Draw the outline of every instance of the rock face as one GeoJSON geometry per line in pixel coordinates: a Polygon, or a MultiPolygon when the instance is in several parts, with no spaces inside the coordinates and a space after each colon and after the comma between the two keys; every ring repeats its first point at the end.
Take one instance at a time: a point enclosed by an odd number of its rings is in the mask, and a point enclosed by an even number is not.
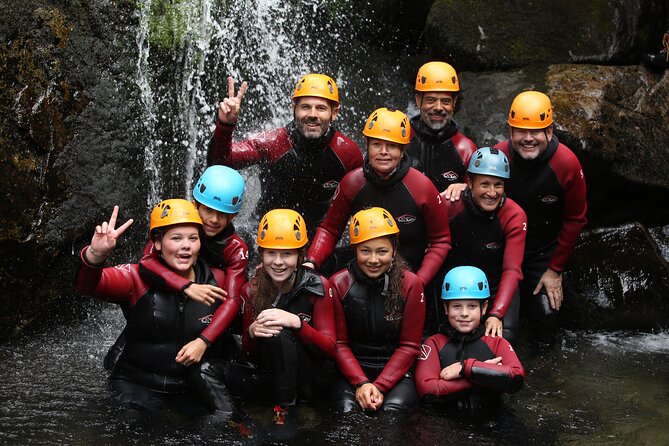
{"type": "Polygon", "coordinates": [[[647,230],[638,223],[625,226],[593,230],[584,234],[572,257],[570,272],[565,275],[566,288],[565,303],[561,316],[563,325],[572,328],[592,330],[631,329],[656,329],[669,327],[669,267],[647,230]]]}
{"type": "Polygon", "coordinates": [[[493,5],[477,0],[456,1],[452,0],[435,0],[426,21],[424,42],[435,58],[447,60],[460,70],[514,68],[536,63],[637,63],[646,49],[655,47],[661,35],[662,19],[666,5],[661,1],[621,0],[585,2],[570,0],[557,2],[548,0],[530,1],[516,1],[504,0],[493,5]]]}
{"type": "Polygon", "coordinates": [[[135,203],[135,209],[144,207],[136,192],[145,188],[142,163],[137,163],[137,157],[124,149],[123,141],[133,137],[132,89],[128,73],[133,74],[133,60],[123,56],[123,49],[133,44],[134,36],[126,33],[131,10],[120,5],[92,2],[85,8],[74,5],[62,7],[28,1],[0,5],[3,20],[0,26],[1,107],[0,141],[2,145],[0,187],[4,194],[0,225],[0,325],[3,333],[26,325],[37,310],[61,294],[65,284],[69,288],[74,272],[73,242],[85,227],[89,234],[94,220],[101,220],[100,209],[111,209],[111,203],[135,203]]]}

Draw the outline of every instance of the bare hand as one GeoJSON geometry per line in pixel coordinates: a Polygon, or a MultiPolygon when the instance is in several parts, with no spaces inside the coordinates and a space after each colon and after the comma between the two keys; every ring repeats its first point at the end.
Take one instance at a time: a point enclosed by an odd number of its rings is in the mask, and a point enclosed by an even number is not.
{"type": "Polygon", "coordinates": [[[495,317],[489,317],[485,323],[486,328],[485,333],[486,336],[494,337],[499,336],[503,336],[503,321],[495,317]]]}
{"type": "Polygon", "coordinates": [[[458,201],[463,191],[468,187],[466,183],[455,183],[449,185],[446,190],[441,193],[442,198],[443,200],[458,201]]]}
{"type": "Polygon", "coordinates": [[[91,240],[90,247],[85,254],[87,260],[91,263],[102,263],[115,248],[118,239],[133,222],[133,219],[130,219],[117,229],[115,227],[117,220],[119,207],[115,205],[112,214],[108,222],[106,221],[96,227],[95,231],[91,240]]]}
{"type": "Polygon", "coordinates": [[[379,409],[383,402],[384,396],[373,383],[366,383],[356,389],[355,397],[362,410],[367,411],[375,411],[379,409]]]}
{"type": "Polygon", "coordinates": [[[256,319],[257,323],[267,326],[279,326],[285,328],[292,328],[296,329],[301,327],[301,319],[296,315],[287,311],[275,308],[271,308],[262,311],[256,319]]]}
{"type": "Polygon", "coordinates": [[[203,355],[207,348],[206,344],[201,338],[197,338],[184,346],[183,346],[175,358],[176,362],[185,366],[189,366],[193,364],[199,363],[203,355]]]}
{"type": "Polygon", "coordinates": [[[497,357],[483,361],[486,363],[500,365],[501,367],[502,363],[502,357],[501,356],[497,357]]]}
{"type": "Polygon", "coordinates": [[[563,299],[562,276],[551,269],[549,267],[541,277],[536,287],[533,292],[535,296],[541,291],[542,287],[545,289],[551,307],[555,310],[559,310],[563,299]]]}
{"type": "Polygon", "coordinates": [[[283,328],[283,327],[276,325],[265,325],[257,322],[257,319],[249,326],[248,331],[252,339],[259,338],[267,338],[279,335],[283,328]]]}
{"type": "Polygon", "coordinates": [[[246,91],[248,87],[248,83],[244,80],[236,96],[235,93],[234,80],[231,75],[227,78],[228,84],[228,97],[223,99],[219,104],[218,109],[218,118],[220,122],[228,124],[235,124],[238,119],[241,103],[246,91]]]}
{"type": "Polygon", "coordinates": [[[219,287],[207,284],[199,284],[193,283],[184,290],[185,295],[194,301],[210,306],[218,299],[224,302],[227,296],[227,292],[219,287]]]}
{"type": "Polygon", "coordinates": [[[462,365],[460,362],[456,362],[442,369],[440,373],[440,378],[446,380],[453,380],[463,378],[460,374],[462,370],[462,365]]]}

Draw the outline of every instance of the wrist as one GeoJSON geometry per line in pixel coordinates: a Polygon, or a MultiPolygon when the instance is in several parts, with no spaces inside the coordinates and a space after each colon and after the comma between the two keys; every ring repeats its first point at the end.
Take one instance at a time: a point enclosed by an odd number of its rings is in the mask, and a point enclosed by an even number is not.
{"type": "Polygon", "coordinates": [[[107,253],[96,252],[93,248],[89,245],[87,250],[88,252],[89,257],[95,260],[95,261],[91,263],[100,264],[101,264],[105,262],[109,254],[107,253]]]}
{"type": "Polygon", "coordinates": [[[201,339],[199,340],[203,341],[207,348],[211,346],[211,344],[209,340],[205,337],[202,335],[198,335],[197,339],[201,339]]]}

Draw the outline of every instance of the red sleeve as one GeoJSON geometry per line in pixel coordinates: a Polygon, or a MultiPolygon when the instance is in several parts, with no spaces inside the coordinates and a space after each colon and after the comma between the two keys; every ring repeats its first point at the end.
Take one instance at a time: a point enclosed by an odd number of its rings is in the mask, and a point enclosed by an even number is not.
{"type": "Polygon", "coordinates": [[[500,337],[492,338],[486,336],[482,338],[490,347],[494,354],[502,358],[501,365],[493,364],[488,363],[471,358],[464,360],[463,376],[475,384],[480,385],[494,391],[502,393],[512,393],[518,391],[524,385],[525,373],[523,368],[512,346],[504,339],[500,337]]]}
{"type": "Polygon", "coordinates": [[[246,244],[237,234],[233,234],[228,240],[223,253],[223,258],[225,262],[225,282],[218,282],[222,287],[228,293],[228,297],[239,298],[241,287],[247,282],[246,270],[248,263],[248,248],[246,244]]]}
{"type": "Polygon", "coordinates": [[[329,145],[339,159],[347,173],[363,165],[363,160],[362,153],[356,143],[338,131],[336,131],[329,145]]]}
{"type": "Polygon", "coordinates": [[[429,284],[433,279],[441,267],[451,247],[450,242],[450,230],[448,222],[448,215],[446,205],[442,200],[440,194],[430,180],[412,167],[406,179],[411,182],[409,189],[416,194],[420,193],[419,203],[422,210],[426,226],[428,245],[423,261],[416,274],[421,280],[424,285],[429,284]]]}
{"type": "Polygon", "coordinates": [[[307,323],[303,323],[301,328],[297,332],[298,339],[305,344],[310,344],[315,346],[321,350],[329,356],[334,357],[337,351],[336,338],[336,332],[334,308],[334,292],[326,278],[322,277],[325,294],[323,297],[314,297],[314,305],[311,324],[307,323]]]}
{"type": "Polygon", "coordinates": [[[358,193],[365,183],[362,169],[360,168],[346,174],[340,183],[335,194],[331,205],[327,212],[324,220],[318,228],[315,235],[308,252],[307,259],[313,262],[317,269],[330,257],[345,228],[347,223],[351,216],[351,205],[358,193]]]}
{"type": "Polygon", "coordinates": [[[587,210],[586,193],[586,185],[582,168],[576,156],[566,146],[559,144],[558,149],[549,161],[550,164],[565,192],[564,201],[564,221],[558,237],[558,242],[548,267],[559,273],[563,271],[583,228],[587,222],[586,214],[587,210]]]}
{"type": "Polygon", "coordinates": [[[471,157],[475,152],[478,148],[474,142],[459,132],[454,135],[452,139],[457,151],[461,158],[464,164],[465,170],[467,170],[471,157]]]}
{"type": "Polygon", "coordinates": [[[421,282],[414,274],[405,270],[403,284],[403,295],[405,299],[405,303],[401,325],[399,344],[379,375],[374,382],[377,388],[384,393],[393,388],[397,383],[408,371],[414,363],[420,352],[421,340],[423,333],[425,318],[425,299],[421,282]]]}
{"type": "Polygon", "coordinates": [[[102,300],[113,302],[130,302],[132,306],[150,288],[140,279],[137,264],[123,264],[105,268],[98,266],[89,264],[86,260],[84,255],[89,246],[86,246],[80,253],[80,266],[75,281],[75,287],[80,293],[98,298],[102,300]]]}
{"type": "Polygon", "coordinates": [[[365,382],[369,382],[368,378],[362,369],[357,359],[352,352],[349,346],[347,326],[344,310],[341,302],[351,286],[352,280],[347,270],[342,270],[331,277],[331,281],[334,291],[334,311],[336,323],[337,347],[337,352],[335,358],[338,367],[349,383],[354,387],[365,382]]]}
{"type": "Polygon", "coordinates": [[[235,126],[222,123],[217,120],[213,138],[210,142],[208,153],[208,164],[223,164],[231,167],[240,168],[261,162],[273,163],[292,147],[288,133],[284,127],[260,133],[240,142],[232,143],[232,136],[235,126]]]}
{"type": "Polygon", "coordinates": [[[526,236],[527,220],[526,215],[522,208],[512,200],[507,198],[501,210],[498,215],[500,219],[503,231],[505,235],[505,245],[502,268],[502,273],[500,281],[490,314],[503,318],[504,317],[516,291],[520,280],[522,280],[522,265],[524,254],[524,249],[526,236]]]}
{"type": "Polygon", "coordinates": [[[139,264],[142,271],[143,277],[147,278],[146,273],[152,277],[151,282],[155,288],[165,291],[179,293],[193,282],[179,275],[161,262],[157,251],[148,247],[153,245],[150,241],[145,248],[145,255],[140,259],[139,264]]]}
{"type": "Polygon", "coordinates": [[[422,353],[416,364],[415,381],[418,394],[422,398],[428,395],[439,397],[454,394],[469,389],[473,387],[472,383],[465,379],[445,380],[439,377],[442,369],[440,361],[439,353],[448,340],[442,333],[429,337],[421,347],[422,353]]]}
{"type": "MultiPolygon", "coordinates": [[[[244,302],[239,295],[233,296],[228,294],[227,298],[216,310],[213,315],[211,323],[202,331],[201,335],[207,339],[211,343],[215,342],[222,333],[229,328],[237,316],[244,307],[244,302]]],[[[211,268],[218,283],[224,283],[226,279],[224,271],[215,268],[211,268]]]]}

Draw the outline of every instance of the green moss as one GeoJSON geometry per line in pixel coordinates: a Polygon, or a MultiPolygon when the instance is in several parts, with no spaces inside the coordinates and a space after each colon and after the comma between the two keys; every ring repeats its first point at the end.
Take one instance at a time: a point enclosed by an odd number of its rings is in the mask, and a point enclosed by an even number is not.
{"type": "Polygon", "coordinates": [[[161,47],[165,49],[172,49],[180,45],[184,40],[185,35],[188,31],[189,19],[201,6],[200,1],[194,2],[187,0],[159,0],[151,2],[149,13],[149,41],[151,45],[161,47]]]}

